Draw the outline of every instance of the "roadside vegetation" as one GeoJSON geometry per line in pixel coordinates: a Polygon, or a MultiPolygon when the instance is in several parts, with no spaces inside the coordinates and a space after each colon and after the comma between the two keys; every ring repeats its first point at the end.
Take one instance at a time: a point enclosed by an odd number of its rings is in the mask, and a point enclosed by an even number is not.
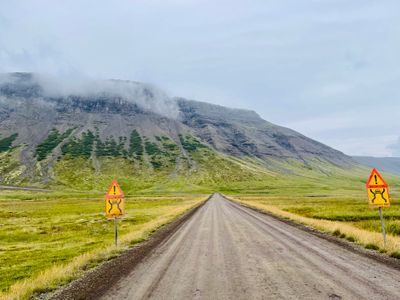
{"type": "Polygon", "coordinates": [[[378,210],[369,208],[366,195],[361,188],[359,191],[342,190],[338,187],[337,191],[318,191],[302,193],[290,195],[236,195],[231,198],[241,203],[305,225],[347,240],[356,243],[369,249],[376,250],[387,254],[393,257],[400,258],[400,204],[398,200],[400,196],[400,187],[393,183],[391,197],[391,207],[384,209],[385,226],[387,234],[387,245],[384,247],[378,210]]]}
{"type": "MultiPolygon", "coordinates": [[[[134,130],[129,137],[111,137],[101,140],[97,130],[83,132],[78,136],[70,137],[72,128],[62,133],[54,129],[45,141],[35,149],[38,160],[43,160],[42,165],[46,164],[55,148],[60,147],[47,186],[38,182],[37,186],[52,188],[57,192],[45,193],[23,192],[0,192],[0,299],[25,299],[35,293],[52,289],[81,275],[85,270],[115,256],[128,247],[145,239],[158,228],[204,200],[207,196],[175,196],[178,195],[224,193],[243,203],[348,240],[395,257],[400,257],[400,183],[397,177],[384,175],[391,187],[392,206],[384,211],[388,240],[387,248],[383,247],[378,211],[368,209],[365,186],[370,170],[366,168],[341,168],[322,160],[312,159],[303,162],[292,160],[260,160],[254,157],[235,157],[218,153],[189,134],[182,135],[176,140],[162,135],[149,138],[134,130]],[[117,179],[126,195],[137,195],[126,199],[126,215],[120,225],[120,246],[117,250],[113,245],[113,225],[104,218],[104,193],[113,178],[117,179]]],[[[17,180],[25,170],[18,159],[24,146],[12,147],[15,135],[0,140],[0,166],[1,182],[8,184],[29,185],[17,180]]]]}
{"type": "Polygon", "coordinates": [[[113,257],[129,247],[145,239],[159,227],[169,222],[189,209],[205,200],[207,196],[186,196],[176,197],[172,196],[132,197],[127,197],[125,201],[126,215],[119,223],[119,247],[115,248],[113,244],[113,223],[108,221],[104,215],[104,199],[103,194],[79,194],[20,192],[3,191],[0,197],[0,204],[2,208],[0,212],[0,291],[0,299],[28,299],[32,294],[50,290],[79,276],[86,270],[95,266],[104,261],[113,257]]]}

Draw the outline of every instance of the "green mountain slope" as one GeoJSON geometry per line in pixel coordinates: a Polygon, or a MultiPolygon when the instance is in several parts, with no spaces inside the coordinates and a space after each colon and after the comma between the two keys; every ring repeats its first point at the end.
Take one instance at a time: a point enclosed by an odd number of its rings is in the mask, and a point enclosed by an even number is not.
{"type": "Polygon", "coordinates": [[[153,87],[135,82],[117,81],[104,81],[76,89],[68,90],[58,82],[47,82],[37,75],[26,72],[0,75],[0,184],[48,187],[60,189],[103,191],[112,178],[117,178],[126,192],[145,192],[188,191],[207,192],[216,190],[225,191],[239,191],[243,189],[258,192],[284,185],[289,191],[292,184],[326,184],[320,179],[335,180],[351,176],[357,180],[363,173],[355,161],[342,153],[306,137],[292,130],[275,125],[264,120],[255,112],[230,108],[179,98],[172,99],[153,87]]]}

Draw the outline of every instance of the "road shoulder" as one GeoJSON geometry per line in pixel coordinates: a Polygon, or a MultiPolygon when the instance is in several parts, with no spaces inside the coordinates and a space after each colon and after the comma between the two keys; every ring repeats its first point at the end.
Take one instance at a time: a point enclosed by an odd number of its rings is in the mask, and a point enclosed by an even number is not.
{"type": "Polygon", "coordinates": [[[191,209],[170,223],[163,226],[159,229],[147,240],[125,251],[120,255],[88,271],[81,277],[62,287],[51,293],[39,295],[36,299],[68,300],[88,299],[97,299],[102,295],[112,286],[122,278],[127,275],[156,248],[175,232],[201,208],[212,196],[211,194],[205,201],[191,209]]]}
{"type": "Polygon", "coordinates": [[[229,197],[225,195],[222,195],[224,198],[233,203],[243,207],[271,217],[284,223],[323,239],[340,246],[352,252],[375,260],[385,265],[395,269],[400,270],[400,259],[394,258],[379,252],[365,248],[360,245],[354,243],[329,234],[321,231],[314,228],[287,218],[280,216],[259,208],[249,205],[247,205],[239,201],[229,197]]]}

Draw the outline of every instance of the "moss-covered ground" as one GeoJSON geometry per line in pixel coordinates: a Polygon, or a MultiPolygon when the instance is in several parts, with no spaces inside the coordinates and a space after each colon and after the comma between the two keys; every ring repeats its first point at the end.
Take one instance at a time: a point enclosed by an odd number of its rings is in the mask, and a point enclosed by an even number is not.
{"type": "MultiPolygon", "coordinates": [[[[55,286],[59,283],[87,267],[107,257],[98,254],[113,245],[113,223],[106,219],[104,213],[104,194],[56,193],[15,192],[6,192],[2,191],[0,197],[0,290],[4,293],[16,293],[16,288],[11,288],[15,284],[21,289],[21,282],[34,282],[37,277],[56,266],[60,268],[72,263],[77,257],[90,254],[84,263],[60,278],[48,278],[47,287],[55,286]]],[[[120,249],[127,247],[144,239],[160,225],[171,220],[189,208],[201,202],[207,196],[160,197],[127,197],[125,201],[126,213],[119,223],[119,232],[122,243],[120,249]]],[[[30,291],[39,291],[46,286],[39,284],[30,291]]]]}
{"type": "MultiPolygon", "coordinates": [[[[327,181],[332,185],[328,188],[310,187],[302,187],[295,185],[281,194],[275,191],[269,194],[249,195],[232,195],[233,198],[243,203],[304,224],[359,244],[371,249],[379,250],[395,257],[400,257],[400,186],[397,178],[388,176],[391,193],[391,207],[383,209],[388,242],[385,248],[383,241],[380,220],[378,209],[369,208],[364,183],[360,184],[357,180],[351,180],[345,185],[340,184],[335,180],[327,181]]],[[[369,174],[365,173],[365,182],[369,174]]]]}
{"type": "Polygon", "coordinates": [[[0,154],[0,183],[21,185],[32,184],[54,190],[49,193],[25,192],[0,192],[0,289],[5,299],[19,298],[23,299],[44,289],[51,289],[78,276],[86,269],[117,254],[125,248],[146,238],[150,233],[205,199],[207,194],[219,192],[229,195],[247,205],[254,206],[361,244],[370,249],[376,249],[394,256],[400,256],[400,182],[398,177],[383,174],[390,185],[393,206],[384,210],[389,243],[386,248],[382,245],[378,211],[369,209],[366,200],[365,183],[371,170],[356,166],[339,167],[325,161],[310,158],[303,162],[286,159],[261,160],[253,157],[233,157],[216,152],[190,135],[179,135],[179,142],[165,136],[146,137],[134,130],[128,139],[110,137],[102,141],[97,132],[84,132],[80,137],[68,138],[70,132],[61,133],[53,131],[51,136],[36,149],[36,155],[41,159],[32,179],[21,176],[26,170],[19,160],[23,146],[12,147],[13,136],[3,140],[4,148],[0,154]],[[113,247],[113,225],[104,217],[104,193],[113,179],[117,180],[126,195],[126,215],[120,223],[121,246],[118,250],[113,247]],[[48,181],[42,181],[40,168],[46,168],[52,160],[48,181]],[[52,151],[59,147],[59,157],[53,157],[52,151]]]}

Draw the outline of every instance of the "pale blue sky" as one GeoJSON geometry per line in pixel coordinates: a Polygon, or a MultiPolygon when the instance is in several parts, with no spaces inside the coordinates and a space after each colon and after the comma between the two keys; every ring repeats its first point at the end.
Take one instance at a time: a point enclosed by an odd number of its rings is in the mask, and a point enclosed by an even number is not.
{"type": "Polygon", "coordinates": [[[180,96],[230,106],[255,110],[266,120],[289,127],[351,155],[400,156],[400,0],[328,0],[192,1],[188,0],[96,1],[36,1],[0,0],[0,72],[29,71],[68,76],[75,74],[88,77],[128,79],[152,83],[167,91],[170,96],[180,96]]]}

